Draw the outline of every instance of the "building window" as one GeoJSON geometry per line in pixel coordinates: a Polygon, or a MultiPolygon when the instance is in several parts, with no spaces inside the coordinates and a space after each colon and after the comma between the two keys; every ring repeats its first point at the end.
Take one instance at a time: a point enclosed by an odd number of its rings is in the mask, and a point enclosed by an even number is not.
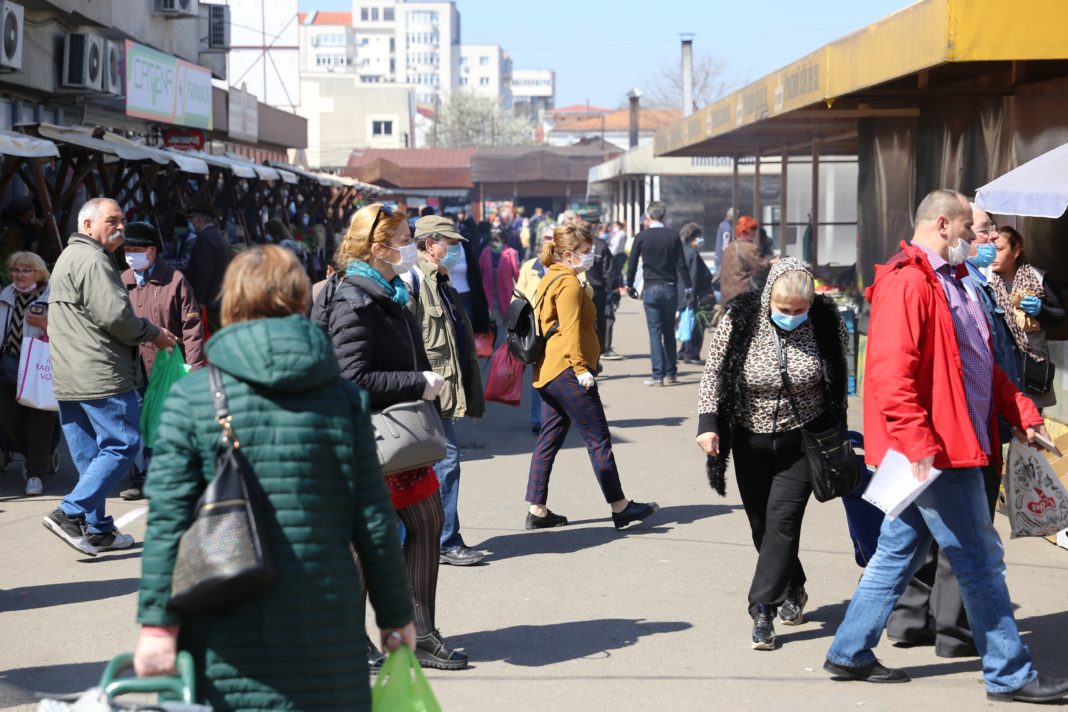
{"type": "Polygon", "coordinates": [[[460,78],[460,85],[463,86],[467,86],[469,83],[469,78],[465,76],[460,78]]]}
{"type": "Polygon", "coordinates": [[[488,86],[490,85],[490,81],[489,77],[480,77],[479,82],[481,87],[482,86],[488,86]]]}
{"type": "Polygon", "coordinates": [[[393,121],[379,121],[377,120],[372,122],[372,136],[393,136],[393,121]]]}
{"type": "Polygon", "coordinates": [[[479,58],[479,62],[481,66],[488,66],[490,62],[490,57],[486,56],[482,56],[479,58]]]}
{"type": "Polygon", "coordinates": [[[465,56],[460,57],[460,62],[461,66],[465,66],[469,64],[469,57],[465,56]]]}
{"type": "Polygon", "coordinates": [[[369,20],[369,10],[366,6],[361,9],[361,20],[365,22],[369,20]]]}
{"type": "Polygon", "coordinates": [[[383,9],[383,20],[387,22],[391,22],[395,20],[395,9],[391,7],[387,7],[383,9]]]}
{"type": "Polygon", "coordinates": [[[374,6],[371,10],[371,20],[377,22],[379,19],[379,8],[374,6]]]}

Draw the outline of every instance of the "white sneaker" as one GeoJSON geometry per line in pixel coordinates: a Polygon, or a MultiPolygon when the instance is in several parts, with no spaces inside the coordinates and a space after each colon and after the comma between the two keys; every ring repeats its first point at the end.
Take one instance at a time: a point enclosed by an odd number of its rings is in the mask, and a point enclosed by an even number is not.
{"type": "Polygon", "coordinates": [[[104,534],[89,535],[86,540],[98,551],[125,549],[132,547],[134,543],[134,538],[130,535],[121,533],[117,528],[111,532],[104,534]]]}
{"type": "Polygon", "coordinates": [[[43,494],[43,483],[41,477],[32,476],[26,479],[25,494],[27,496],[37,496],[43,494]]]}

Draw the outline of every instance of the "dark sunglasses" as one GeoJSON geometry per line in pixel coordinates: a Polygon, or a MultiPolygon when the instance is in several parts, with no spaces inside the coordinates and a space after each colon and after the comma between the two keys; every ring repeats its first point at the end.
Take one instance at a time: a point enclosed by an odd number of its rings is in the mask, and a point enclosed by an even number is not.
{"type": "Polygon", "coordinates": [[[372,243],[373,241],[374,232],[382,215],[392,216],[394,214],[395,208],[387,203],[381,203],[378,211],[371,225],[369,232],[369,238],[372,243]]]}

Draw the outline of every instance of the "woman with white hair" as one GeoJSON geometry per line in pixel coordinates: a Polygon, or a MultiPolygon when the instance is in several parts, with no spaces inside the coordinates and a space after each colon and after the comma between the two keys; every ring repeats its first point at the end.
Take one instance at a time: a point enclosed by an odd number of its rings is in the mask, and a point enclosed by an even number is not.
{"type": "Polygon", "coordinates": [[[802,428],[822,431],[844,421],[847,407],[846,329],[832,301],[814,293],[813,277],[799,260],[786,257],[773,265],[763,292],[745,292],[730,301],[712,340],[700,388],[698,445],[709,457],[709,482],[722,496],[728,458],[733,454],[736,479],[758,553],[757,564],[748,596],[748,610],[754,621],[752,648],[771,651],[777,647],[773,623],[777,614],[785,625],[800,625],[807,600],[805,573],[798,557],[802,519],[812,488],[802,442],[802,428]]]}

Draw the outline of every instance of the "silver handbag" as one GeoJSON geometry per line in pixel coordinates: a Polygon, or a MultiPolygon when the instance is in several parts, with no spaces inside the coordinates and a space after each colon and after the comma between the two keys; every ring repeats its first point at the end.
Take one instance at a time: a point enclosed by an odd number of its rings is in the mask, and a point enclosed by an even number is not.
{"type": "Polygon", "coordinates": [[[370,415],[375,434],[375,439],[379,460],[385,474],[395,473],[432,465],[445,457],[446,451],[443,424],[435,402],[421,400],[395,404],[370,415]]]}

